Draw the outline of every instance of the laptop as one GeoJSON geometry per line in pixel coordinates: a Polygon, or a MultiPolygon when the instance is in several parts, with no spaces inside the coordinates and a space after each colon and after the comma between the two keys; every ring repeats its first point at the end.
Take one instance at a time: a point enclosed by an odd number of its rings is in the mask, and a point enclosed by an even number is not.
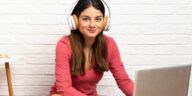
{"type": "Polygon", "coordinates": [[[188,96],[189,81],[190,77],[191,69],[191,65],[176,65],[178,66],[165,67],[149,69],[145,69],[139,70],[136,72],[136,75],[134,89],[134,96],[188,96]]]}

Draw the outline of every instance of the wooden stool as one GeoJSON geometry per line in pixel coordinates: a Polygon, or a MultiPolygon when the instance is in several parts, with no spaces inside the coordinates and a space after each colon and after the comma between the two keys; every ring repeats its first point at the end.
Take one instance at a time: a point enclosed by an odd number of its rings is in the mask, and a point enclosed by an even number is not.
{"type": "MultiPolygon", "coordinates": [[[[9,92],[9,96],[13,96],[13,91],[12,84],[11,75],[10,71],[9,62],[5,61],[5,67],[7,80],[8,88],[9,92]]],[[[9,56],[8,55],[4,55],[0,54],[0,58],[5,59],[9,58],[9,56]]]]}

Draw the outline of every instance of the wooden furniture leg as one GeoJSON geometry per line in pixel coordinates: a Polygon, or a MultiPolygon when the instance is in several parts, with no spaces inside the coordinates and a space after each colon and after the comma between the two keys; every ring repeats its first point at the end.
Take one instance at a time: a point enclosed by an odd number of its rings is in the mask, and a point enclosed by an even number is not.
{"type": "Polygon", "coordinates": [[[8,87],[9,92],[9,96],[13,96],[12,82],[11,77],[10,71],[9,62],[5,62],[5,66],[7,79],[8,87]]]}

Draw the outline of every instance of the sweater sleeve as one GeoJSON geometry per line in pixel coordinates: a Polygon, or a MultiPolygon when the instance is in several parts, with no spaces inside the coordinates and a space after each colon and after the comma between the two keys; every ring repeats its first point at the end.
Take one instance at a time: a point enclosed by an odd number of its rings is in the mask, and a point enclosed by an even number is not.
{"type": "Polygon", "coordinates": [[[128,76],[125,69],[120,57],[119,51],[117,46],[114,40],[111,38],[109,43],[110,43],[108,47],[109,47],[108,49],[109,51],[107,52],[110,52],[109,66],[111,73],[112,71],[113,76],[115,79],[118,86],[125,95],[126,93],[126,96],[133,96],[133,83],[132,81],[128,76]]]}
{"type": "Polygon", "coordinates": [[[63,96],[88,96],[84,94],[77,90],[72,86],[72,82],[70,69],[70,65],[71,51],[69,41],[66,40],[69,40],[65,38],[65,40],[61,40],[57,43],[56,50],[56,65],[55,69],[56,83],[56,88],[58,93],[63,96]]]}

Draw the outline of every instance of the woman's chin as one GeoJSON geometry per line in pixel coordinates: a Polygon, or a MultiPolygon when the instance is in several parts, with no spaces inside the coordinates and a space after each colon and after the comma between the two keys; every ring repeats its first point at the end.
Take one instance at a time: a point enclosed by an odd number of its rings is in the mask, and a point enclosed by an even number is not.
{"type": "Polygon", "coordinates": [[[87,34],[87,35],[83,37],[87,38],[92,39],[96,38],[97,34],[87,34]]]}
{"type": "Polygon", "coordinates": [[[98,34],[96,32],[92,32],[91,34],[91,32],[87,34],[87,37],[91,38],[95,38],[98,34]]]}

